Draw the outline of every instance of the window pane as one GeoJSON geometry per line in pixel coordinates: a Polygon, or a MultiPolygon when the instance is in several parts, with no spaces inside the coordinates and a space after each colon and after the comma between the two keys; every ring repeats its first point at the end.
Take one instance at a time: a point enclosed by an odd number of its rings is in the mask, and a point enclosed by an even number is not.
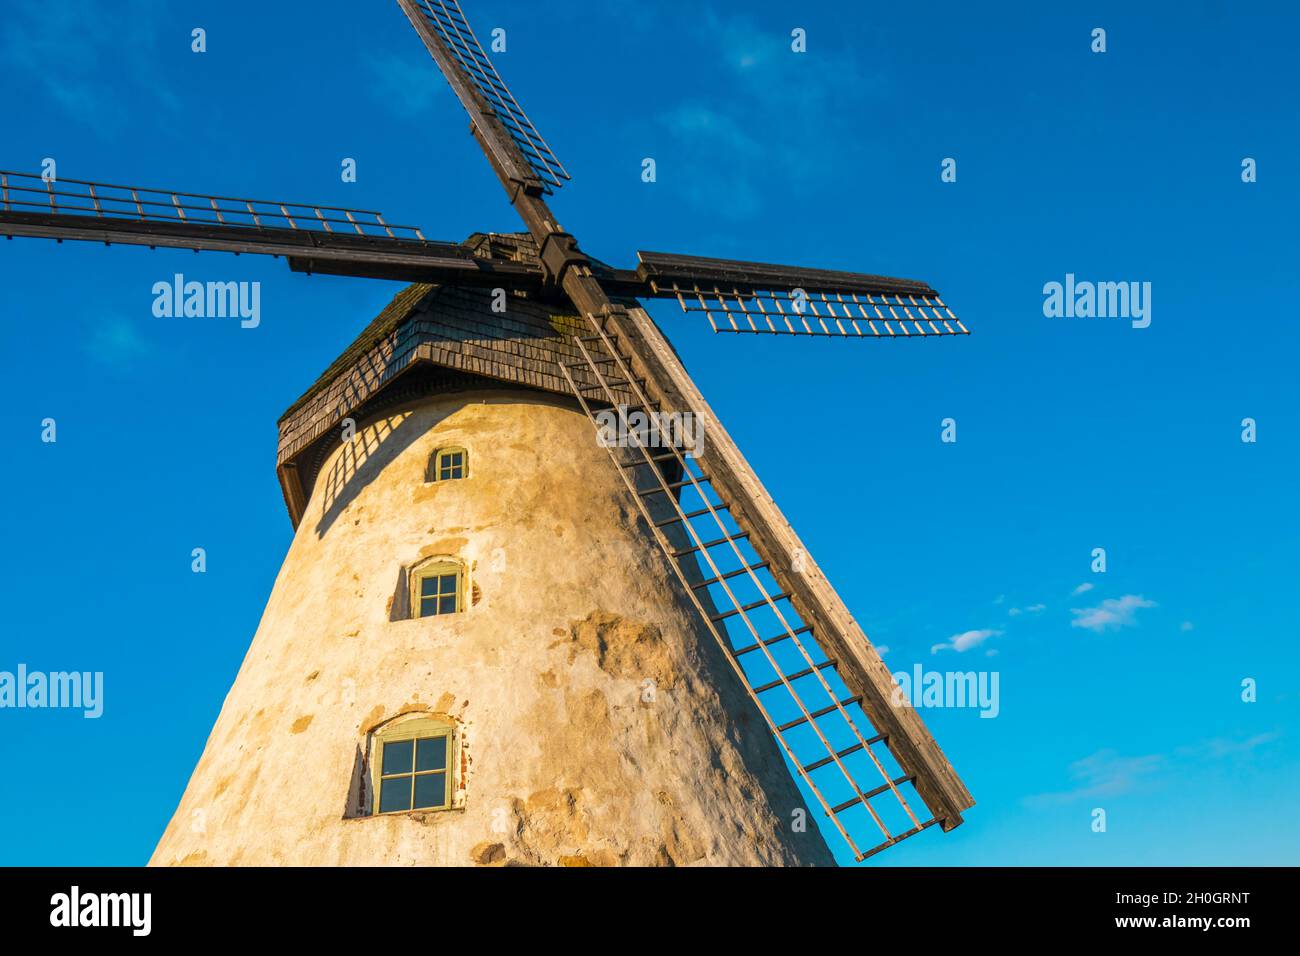
{"type": "Polygon", "coordinates": [[[429,596],[437,593],[439,579],[435,576],[421,578],[420,585],[421,589],[420,592],[421,596],[429,596]]]}
{"type": "Polygon", "coordinates": [[[386,775],[394,773],[411,773],[413,765],[413,741],[408,740],[386,743],[383,748],[382,761],[382,774],[386,775]]]}
{"type": "Polygon", "coordinates": [[[424,738],[417,741],[416,771],[441,770],[446,769],[447,737],[424,738]]]}
{"type": "Polygon", "coordinates": [[[441,595],[454,595],[456,592],[456,574],[440,576],[438,580],[438,593],[441,595]]]}
{"type": "Polygon", "coordinates": [[[381,813],[398,811],[411,809],[411,776],[384,779],[381,783],[381,788],[379,809],[381,813]]]}
{"type": "Polygon", "coordinates": [[[445,806],[446,800],[446,792],[445,773],[435,773],[420,775],[415,778],[415,793],[414,808],[429,808],[445,806]]]}
{"type": "Polygon", "coordinates": [[[440,614],[453,614],[456,610],[456,600],[454,595],[438,598],[439,607],[437,613],[440,614]]]}
{"type": "Polygon", "coordinates": [[[438,599],[435,597],[422,598],[420,612],[420,617],[430,616],[434,616],[438,614],[438,599]]]}

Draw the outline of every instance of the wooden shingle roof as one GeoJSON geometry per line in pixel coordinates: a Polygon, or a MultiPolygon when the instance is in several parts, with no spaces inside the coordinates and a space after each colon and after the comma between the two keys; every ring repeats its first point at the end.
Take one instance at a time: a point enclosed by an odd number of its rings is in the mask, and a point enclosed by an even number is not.
{"type": "MultiPolygon", "coordinates": [[[[582,358],[571,338],[586,327],[571,311],[506,292],[505,312],[493,311],[493,290],[414,284],[403,289],[280,418],[277,469],[288,508],[295,527],[300,519],[323,460],[340,439],[343,419],[359,420],[387,405],[433,392],[499,386],[522,387],[571,396],[558,363],[578,363],[582,358]]],[[[480,237],[493,255],[502,255],[502,243],[518,242],[518,237],[480,237]]],[[[581,368],[571,370],[580,385],[593,384],[581,368]]],[[[526,246],[515,254],[529,254],[526,246]]]]}

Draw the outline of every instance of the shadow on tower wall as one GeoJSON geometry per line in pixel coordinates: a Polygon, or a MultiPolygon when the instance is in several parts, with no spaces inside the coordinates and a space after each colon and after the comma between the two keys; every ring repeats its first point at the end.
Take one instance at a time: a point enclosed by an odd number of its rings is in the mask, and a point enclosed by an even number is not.
{"type": "Polygon", "coordinates": [[[367,485],[390,463],[423,434],[451,414],[450,410],[431,420],[422,415],[418,424],[410,411],[392,415],[358,429],[352,441],[343,444],[328,472],[322,475],[323,512],[315,528],[318,538],[323,538],[338,518],[367,485]],[[400,414],[400,420],[393,424],[400,414]]]}

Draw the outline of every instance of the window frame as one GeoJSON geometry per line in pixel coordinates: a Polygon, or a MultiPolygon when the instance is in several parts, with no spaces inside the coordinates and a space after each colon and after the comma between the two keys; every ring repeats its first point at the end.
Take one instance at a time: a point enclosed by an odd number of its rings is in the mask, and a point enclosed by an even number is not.
{"type": "Polygon", "coordinates": [[[446,446],[436,450],[432,457],[431,480],[435,483],[463,480],[469,478],[469,458],[467,449],[462,446],[446,446]],[[444,456],[461,454],[460,476],[454,476],[442,477],[442,464],[444,456]]]}
{"type": "MultiPolygon", "coordinates": [[[[459,758],[459,733],[455,721],[429,716],[400,722],[372,732],[371,795],[369,816],[392,816],[417,813],[435,813],[459,808],[459,793],[454,777],[459,758]],[[446,765],[442,772],[444,777],[444,801],[441,806],[381,811],[380,804],[383,775],[383,758],[385,747],[390,744],[412,741],[414,751],[416,740],[442,737],[446,739],[446,765]]],[[[414,770],[408,774],[389,774],[389,778],[410,776],[412,780],[421,773],[414,770]]],[[[435,774],[440,771],[424,771],[423,775],[435,774]]]]}
{"type": "MultiPolygon", "coordinates": [[[[464,612],[467,589],[467,568],[464,562],[454,558],[447,557],[439,558],[435,557],[413,567],[408,572],[410,582],[409,586],[410,616],[412,620],[422,620],[427,618],[450,617],[464,612]],[[421,614],[424,597],[422,593],[422,584],[425,579],[443,577],[450,573],[455,575],[455,588],[454,592],[455,606],[452,612],[439,612],[428,615],[421,614]]],[[[439,590],[434,597],[439,600],[444,595],[439,590]]]]}

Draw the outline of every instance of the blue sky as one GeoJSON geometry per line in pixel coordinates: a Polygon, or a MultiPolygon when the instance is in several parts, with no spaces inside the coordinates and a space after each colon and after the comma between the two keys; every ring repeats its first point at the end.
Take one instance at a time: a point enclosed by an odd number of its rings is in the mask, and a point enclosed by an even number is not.
{"type": "MultiPolygon", "coordinates": [[[[1296,393],[1297,169],[1295,14],[1224,4],[1010,4],[993,11],[964,4],[610,3],[552,4],[473,0],[466,11],[481,35],[502,25],[509,41],[498,67],[575,178],[553,207],[589,253],[625,266],[641,248],[869,271],[929,280],[975,333],[968,338],[858,343],[718,336],[671,305],[653,307],[707,396],[892,668],[998,671],[999,717],[954,709],[922,713],[979,802],[958,831],[913,838],[870,865],[1299,863],[1300,714],[1296,393]],[[1043,285],[1065,277],[1152,283],[1152,323],[1043,317],[1043,285]],[[1107,29],[1107,53],[1089,52],[1092,28],[1107,29]],[[792,28],[807,30],[808,53],[789,51],[792,28]],[[1258,182],[1241,182],[1242,158],[1257,159],[1258,182]],[[658,182],[641,182],[642,158],[656,158],[658,182]],[[940,442],[942,419],[957,420],[957,443],[940,442]],[[940,182],[943,158],[957,159],[957,182],[940,182]],[[1107,573],[1090,572],[1095,547],[1107,549],[1107,573]],[[1240,441],[1245,417],[1258,422],[1258,442],[1240,441]],[[1090,830],[1093,808],[1107,810],[1107,832],[1090,830]],[[1257,681],[1258,700],[1241,701],[1245,678],[1257,681]]],[[[0,669],[104,671],[105,714],[0,710],[0,780],[16,798],[0,806],[0,864],[143,864],[172,812],[253,633],[292,533],[274,474],[275,420],[400,287],[391,283],[293,275],[278,261],[20,240],[0,243],[7,543],[0,669]],[[262,282],[262,325],[154,319],[150,288],[172,276],[262,282]],[[207,548],[208,573],[190,573],[190,550],[207,548]],[[58,420],[58,443],[39,441],[43,418],[58,420]]],[[[467,131],[464,115],[395,4],[200,2],[9,2],[0,29],[0,82],[8,103],[0,167],[35,172],[51,156],[63,177],[374,208],[444,239],[519,226],[467,131]],[[341,158],[358,160],[358,183],[340,182],[341,158]],[[189,51],[193,27],[207,29],[208,53],[189,51]]]]}

